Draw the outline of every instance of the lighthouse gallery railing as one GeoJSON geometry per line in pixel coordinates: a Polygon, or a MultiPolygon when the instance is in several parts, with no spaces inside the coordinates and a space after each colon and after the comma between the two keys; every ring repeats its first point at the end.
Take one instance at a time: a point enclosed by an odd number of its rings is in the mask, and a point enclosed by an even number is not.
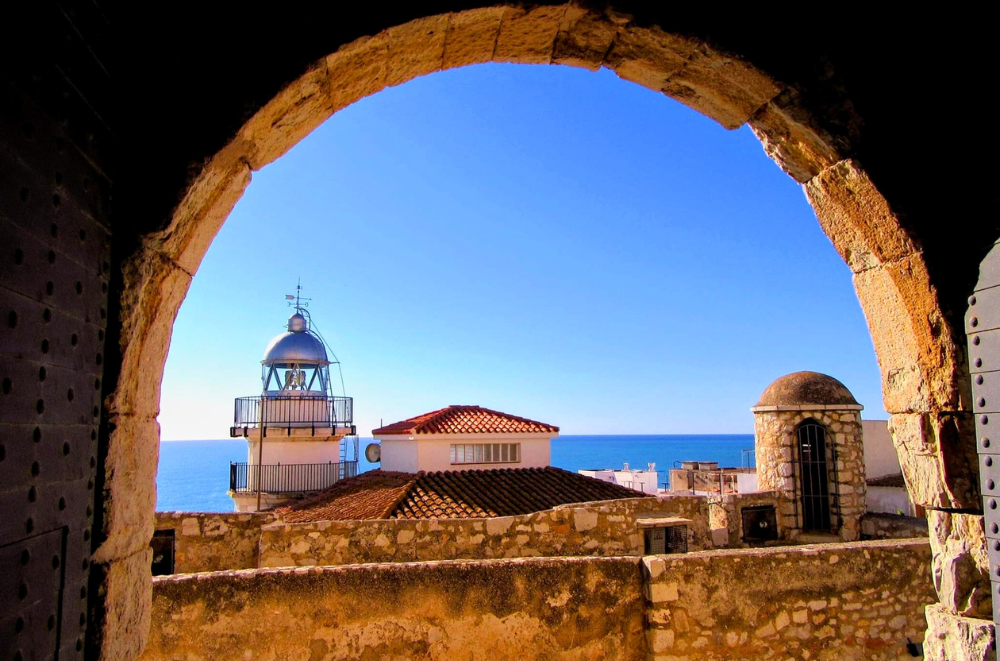
{"type": "Polygon", "coordinates": [[[268,493],[289,493],[321,490],[331,486],[340,480],[356,476],[358,466],[356,461],[319,464],[287,464],[265,465],[242,463],[230,463],[230,490],[239,493],[255,493],[259,485],[260,491],[268,493]]]}
{"type": "Polygon", "coordinates": [[[231,430],[231,437],[244,436],[243,430],[264,426],[265,434],[267,429],[290,429],[344,427],[353,425],[353,397],[301,396],[279,396],[240,397],[235,400],[234,426],[231,430]]]}

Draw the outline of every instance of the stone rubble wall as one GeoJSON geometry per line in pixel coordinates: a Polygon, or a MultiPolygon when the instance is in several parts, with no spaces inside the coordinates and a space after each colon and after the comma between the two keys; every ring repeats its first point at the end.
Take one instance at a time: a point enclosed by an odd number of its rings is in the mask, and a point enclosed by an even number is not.
{"type": "Polygon", "coordinates": [[[889,539],[921,538],[928,538],[928,522],[926,518],[886,513],[867,513],[861,520],[861,531],[862,539],[868,540],[889,539]]]}
{"type": "Polygon", "coordinates": [[[981,515],[942,511],[930,509],[927,513],[930,545],[933,553],[932,578],[940,602],[928,610],[928,644],[925,648],[925,658],[929,661],[996,661],[995,630],[991,620],[996,611],[991,597],[990,560],[987,543],[993,544],[995,540],[986,539],[985,518],[981,515]]]}
{"type": "Polygon", "coordinates": [[[640,661],[645,658],[640,558],[562,558],[548,559],[468,561],[243,571],[161,577],[153,580],[152,626],[143,661],[211,659],[217,661],[253,659],[268,661],[291,659],[462,659],[484,661],[499,659],[607,659],[611,661],[640,661]]]}
{"type": "Polygon", "coordinates": [[[932,604],[926,608],[928,627],[924,649],[924,661],[996,661],[995,631],[993,622],[988,619],[967,617],[953,613],[944,604],[932,604]]]}
{"type": "Polygon", "coordinates": [[[232,569],[249,569],[258,567],[258,553],[261,527],[277,520],[276,515],[264,512],[255,513],[157,512],[155,518],[155,530],[166,530],[171,529],[175,531],[175,573],[205,572],[232,569]]]}
{"type": "MultiPolygon", "coordinates": [[[[778,531],[782,531],[781,496],[775,492],[753,492],[755,493],[717,495],[709,497],[710,524],[715,548],[745,548],[762,544],[749,544],[743,540],[742,508],[766,505],[774,505],[778,526],[778,531]]],[[[765,546],[786,544],[779,532],[779,539],[773,542],[765,542],[765,546]]]]}
{"type": "Polygon", "coordinates": [[[930,576],[931,548],[926,540],[828,544],[751,550],[725,550],[677,555],[643,557],[647,606],[647,636],[651,659],[678,661],[706,661],[738,659],[894,660],[912,659],[906,643],[923,641],[926,628],[925,608],[937,600],[930,576]]]}
{"type": "Polygon", "coordinates": [[[644,553],[644,534],[636,525],[637,516],[677,516],[693,520],[689,528],[689,550],[748,547],[742,540],[742,507],[779,503],[775,493],[751,493],[709,497],[677,496],[632,499],[567,505],[528,515],[490,519],[394,520],[361,520],[284,524],[276,514],[263,512],[252,514],[180,512],[162,512],[156,514],[156,528],[175,530],[175,573],[184,573],[265,567],[331,565],[373,562],[396,562],[553,556],[638,556],[644,553]]]}
{"type": "Polygon", "coordinates": [[[640,498],[567,505],[526,515],[485,519],[410,520],[406,519],[333,521],[296,524],[275,523],[261,528],[260,567],[335,565],[358,563],[429,561],[459,559],[485,559],[563,556],[641,556],[644,552],[644,533],[636,526],[636,518],[646,516],[674,516],[692,519],[689,531],[689,549],[712,549],[707,498],[693,496],[670,496],[655,498],[640,498]]]}
{"type": "Polygon", "coordinates": [[[152,628],[143,660],[244,659],[249,649],[255,659],[461,658],[466,659],[532,658],[690,661],[778,659],[861,660],[910,659],[907,641],[924,641],[925,607],[936,600],[929,573],[931,551],[927,541],[905,540],[759,549],[720,550],[636,558],[526,558],[245,570],[157,577],[153,581],[152,628]]]}

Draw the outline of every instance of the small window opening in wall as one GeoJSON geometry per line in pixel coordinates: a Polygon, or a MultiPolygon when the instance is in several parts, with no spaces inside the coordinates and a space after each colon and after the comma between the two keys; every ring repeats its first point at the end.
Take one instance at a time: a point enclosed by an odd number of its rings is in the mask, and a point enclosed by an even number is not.
{"type": "Polygon", "coordinates": [[[153,553],[151,567],[151,572],[153,576],[169,575],[174,573],[175,549],[175,530],[171,529],[165,529],[163,530],[156,530],[151,541],[151,546],[153,553]]]}
{"type": "Polygon", "coordinates": [[[741,510],[743,541],[750,544],[761,543],[778,540],[778,529],[775,505],[762,505],[760,506],[746,507],[741,510]]]}
{"type": "Polygon", "coordinates": [[[665,527],[654,527],[645,529],[645,554],[649,555],[660,554],[687,553],[688,549],[688,528],[685,524],[665,527]]]}

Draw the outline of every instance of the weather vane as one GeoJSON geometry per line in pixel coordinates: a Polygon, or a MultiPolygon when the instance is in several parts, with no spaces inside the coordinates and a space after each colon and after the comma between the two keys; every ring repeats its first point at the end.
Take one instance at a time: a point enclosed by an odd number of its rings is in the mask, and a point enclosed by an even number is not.
{"type": "Polygon", "coordinates": [[[301,297],[301,278],[299,278],[296,288],[296,295],[285,295],[285,300],[289,301],[288,305],[293,306],[298,309],[307,308],[308,306],[308,302],[312,299],[301,297]]]}

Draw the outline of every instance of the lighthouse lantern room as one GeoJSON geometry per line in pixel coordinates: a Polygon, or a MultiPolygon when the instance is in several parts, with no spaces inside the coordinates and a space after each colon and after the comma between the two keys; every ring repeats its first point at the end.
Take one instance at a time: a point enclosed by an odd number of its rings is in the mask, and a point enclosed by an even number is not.
{"type": "Polygon", "coordinates": [[[295,312],[289,317],[286,331],[270,341],[262,361],[262,395],[237,398],[231,437],[244,437],[248,443],[248,460],[244,463],[232,463],[230,467],[230,493],[238,512],[250,512],[268,508],[328,487],[337,481],[357,474],[358,445],[353,418],[353,400],[349,397],[332,395],[331,365],[339,372],[340,364],[312,323],[305,299],[298,295],[288,297],[295,312]]]}

